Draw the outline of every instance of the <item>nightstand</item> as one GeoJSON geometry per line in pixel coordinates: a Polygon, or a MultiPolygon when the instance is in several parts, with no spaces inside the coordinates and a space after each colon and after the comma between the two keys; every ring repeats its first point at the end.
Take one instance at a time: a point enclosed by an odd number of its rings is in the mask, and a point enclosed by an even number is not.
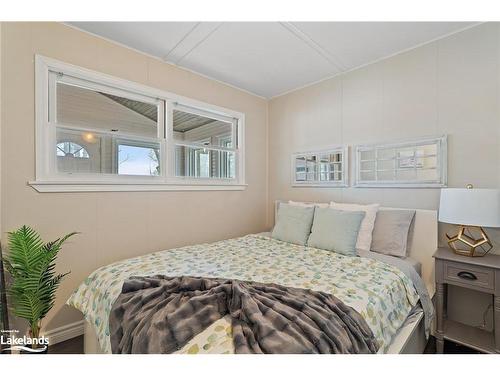
{"type": "Polygon", "coordinates": [[[435,261],[436,293],[436,313],[437,317],[436,340],[436,347],[437,353],[443,353],[444,339],[452,341],[486,353],[500,353],[500,255],[487,255],[483,257],[470,257],[458,255],[448,248],[439,248],[434,255],[435,261]],[[491,294],[494,301],[494,331],[490,332],[447,319],[447,288],[449,284],[486,293],[491,294]]]}

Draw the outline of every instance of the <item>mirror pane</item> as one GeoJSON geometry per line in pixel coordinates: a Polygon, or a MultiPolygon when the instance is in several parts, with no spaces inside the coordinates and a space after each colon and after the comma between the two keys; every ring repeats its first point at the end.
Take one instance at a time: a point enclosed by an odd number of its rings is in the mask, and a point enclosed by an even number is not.
{"type": "Polygon", "coordinates": [[[377,171],[377,180],[382,181],[391,181],[395,179],[395,171],[391,170],[392,171],[377,171]]]}
{"type": "Polygon", "coordinates": [[[361,167],[361,171],[370,171],[375,169],[375,161],[361,161],[360,165],[361,167]]]}
{"type": "Polygon", "coordinates": [[[380,170],[394,170],[395,166],[395,160],[378,160],[377,165],[377,169],[380,170]]]}
{"type": "Polygon", "coordinates": [[[391,148],[383,148],[377,150],[377,159],[391,159],[395,157],[395,149],[391,148]]]}
{"type": "Polygon", "coordinates": [[[375,160],[375,150],[368,150],[364,151],[361,151],[360,154],[360,160],[375,160]]]}
{"type": "Polygon", "coordinates": [[[396,172],[396,179],[399,180],[403,181],[408,180],[416,180],[417,175],[415,169],[411,168],[412,169],[398,169],[396,172]]]}

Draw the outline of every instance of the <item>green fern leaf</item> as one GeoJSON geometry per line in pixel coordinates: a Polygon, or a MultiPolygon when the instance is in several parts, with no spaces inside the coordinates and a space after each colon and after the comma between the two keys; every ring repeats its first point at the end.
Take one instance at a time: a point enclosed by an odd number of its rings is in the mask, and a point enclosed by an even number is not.
{"type": "Polygon", "coordinates": [[[12,302],[14,315],[27,320],[32,330],[38,332],[40,320],[44,318],[53,306],[57,289],[65,276],[69,273],[55,275],[55,265],[58,254],[66,240],[78,233],[76,232],[70,233],[61,238],[45,243],[41,239],[40,235],[33,229],[27,226],[23,226],[16,231],[9,233],[9,253],[4,260],[6,269],[12,279],[8,292],[12,302]]]}

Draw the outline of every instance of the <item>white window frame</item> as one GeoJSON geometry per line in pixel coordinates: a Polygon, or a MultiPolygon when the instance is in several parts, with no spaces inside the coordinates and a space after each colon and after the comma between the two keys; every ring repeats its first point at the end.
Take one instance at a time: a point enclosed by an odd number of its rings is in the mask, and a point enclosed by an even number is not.
{"type": "MultiPolygon", "coordinates": [[[[161,90],[62,62],[36,54],[35,59],[35,108],[36,124],[35,180],[27,182],[39,192],[103,191],[158,191],[181,190],[244,190],[247,186],[245,182],[245,117],[243,113],[216,106],[161,90]],[[49,72],[55,72],[70,84],[73,79],[86,81],[85,88],[92,88],[94,84],[96,88],[106,87],[106,92],[123,96],[123,91],[127,92],[126,97],[159,105],[158,116],[159,116],[158,141],[160,145],[160,176],[139,176],[110,174],[68,173],[57,173],[55,148],[56,140],[56,127],[53,122],[55,113],[51,113],[55,106],[48,103],[55,103],[56,97],[49,97],[49,85],[55,85],[54,75],[49,72]],[[201,178],[179,177],[175,175],[175,144],[183,143],[173,140],[173,110],[176,106],[186,111],[233,123],[233,142],[235,154],[235,179],[201,178]]],[[[142,141],[151,143],[152,139],[139,136],[128,136],[120,134],[119,138],[128,139],[132,142],[142,141]]],[[[85,129],[105,135],[106,131],[85,129]]],[[[59,127],[72,129],[72,126],[58,124],[59,127]]],[[[82,130],[82,127],[73,127],[77,130],[82,130]]],[[[108,133],[116,137],[116,133],[108,133]]]]}
{"type": "Polygon", "coordinates": [[[349,146],[337,146],[317,151],[299,152],[293,153],[291,157],[291,183],[292,187],[328,187],[332,188],[341,187],[347,187],[349,183],[349,146]],[[313,181],[300,181],[296,179],[296,158],[302,156],[306,157],[310,156],[314,156],[318,157],[325,154],[331,154],[333,153],[340,153],[342,156],[342,179],[335,181],[321,181],[317,179],[313,181]]]}
{"type": "MultiPolygon", "coordinates": [[[[447,135],[435,137],[429,137],[393,142],[358,145],[354,146],[355,168],[354,178],[355,177],[354,187],[374,187],[403,188],[441,188],[447,186],[447,135]],[[413,147],[428,145],[436,144],[437,148],[436,157],[436,166],[438,178],[434,181],[427,181],[411,180],[405,181],[401,180],[387,181],[388,180],[380,181],[373,180],[371,181],[364,181],[360,179],[361,167],[361,152],[372,151],[379,149],[413,147]]],[[[376,159],[374,159],[375,163],[375,170],[377,169],[376,164],[376,159]]]]}

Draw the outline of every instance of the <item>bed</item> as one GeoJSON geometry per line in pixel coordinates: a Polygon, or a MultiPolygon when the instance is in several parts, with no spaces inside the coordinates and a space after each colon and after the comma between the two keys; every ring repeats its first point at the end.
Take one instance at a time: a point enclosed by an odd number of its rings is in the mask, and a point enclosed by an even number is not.
{"type": "MultiPolygon", "coordinates": [[[[68,304],[83,312],[85,319],[85,353],[111,353],[108,319],[113,303],[120,293],[124,281],[131,276],[151,276],[155,275],[219,277],[268,283],[276,282],[282,285],[331,293],[361,314],[372,330],[380,346],[379,353],[422,353],[426,343],[424,314],[418,302],[420,298],[410,279],[397,268],[382,260],[363,257],[349,257],[324,250],[296,245],[270,238],[266,232],[212,243],[190,246],[158,252],[114,263],[100,268],[92,273],[69,298],[68,304]]],[[[432,255],[436,248],[437,236],[437,220],[435,211],[417,210],[409,242],[412,265],[418,267],[430,295],[434,294],[433,285],[432,255]]],[[[234,353],[230,320],[225,317],[212,324],[176,352],[178,353],[234,353]]]]}

